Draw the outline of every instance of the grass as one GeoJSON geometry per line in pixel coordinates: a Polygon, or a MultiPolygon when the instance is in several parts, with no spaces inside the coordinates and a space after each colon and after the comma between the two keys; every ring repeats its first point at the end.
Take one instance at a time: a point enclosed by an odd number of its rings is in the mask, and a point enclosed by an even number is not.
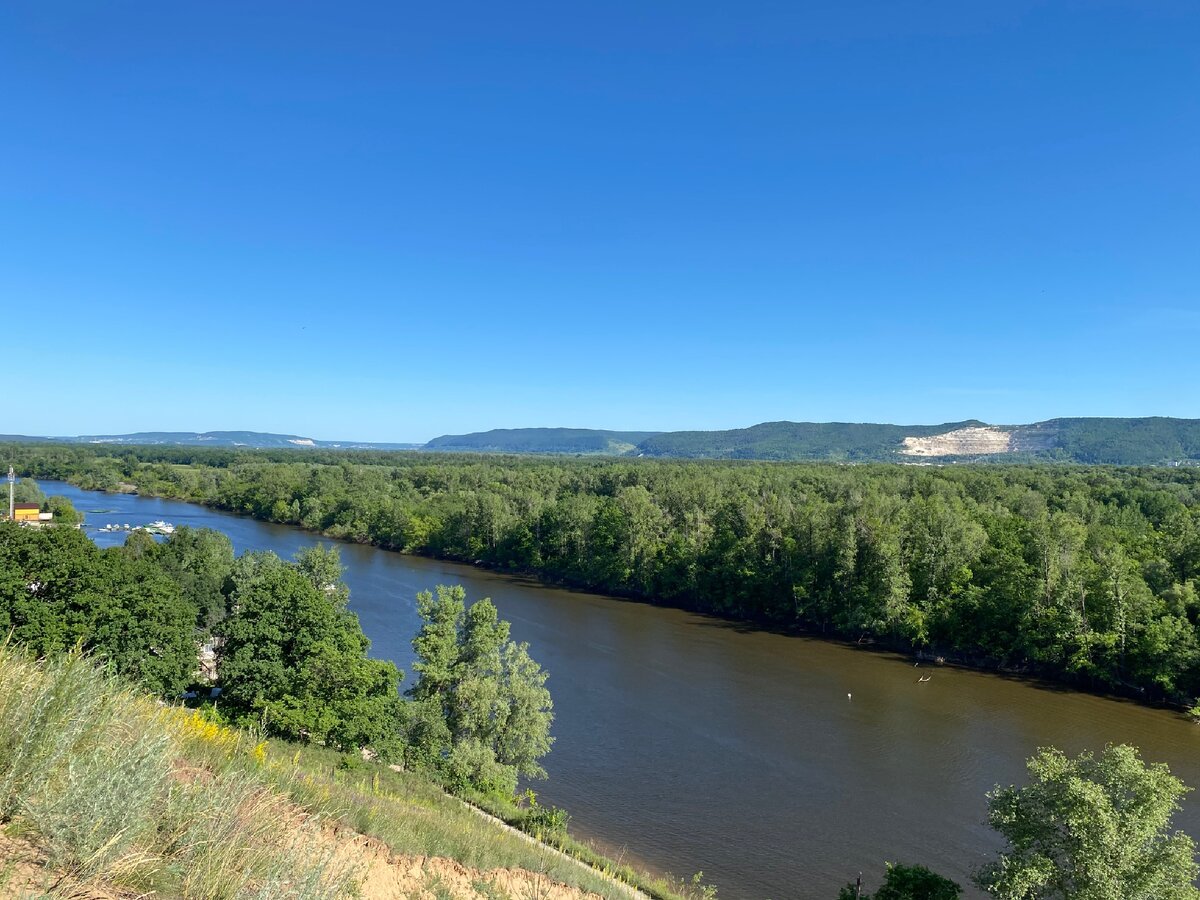
{"type": "Polygon", "coordinates": [[[568,861],[482,818],[420,773],[396,771],[376,763],[344,767],[345,755],[317,747],[295,745],[272,741],[268,746],[268,762],[264,769],[277,788],[305,808],[339,820],[355,831],[379,840],[395,852],[412,855],[448,857],[474,869],[515,868],[544,873],[549,879],[612,898],[627,898],[629,893],[614,885],[603,873],[568,861]]]}
{"type": "MultiPolygon", "coordinates": [[[[450,858],[482,873],[499,868],[520,868],[536,874],[538,884],[556,881],[615,900],[630,896],[620,881],[662,900],[701,900],[712,895],[692,886],[646,875],[610,861],[557,828],[536,837],[583,862],[582,866],[485,819],[421,773],[399,771],[315,746],[264,740],[206,719],[201,712],[163,705],[122,685],[77,652],[37,662],[12,646],[0,645],[0,828],[33,843],[46,861],[44,896],[69,897],[85,884],[104,884],[125,892],[204,900],[250,899],[317,900],[354,895],[357,872],[335,859],[328,840],[320,840],[322,828],[343,827],[375,839],[400,855],[450,858]]],[[[495,798],[471,797],[471,802],[500,818],[534,831],[547,811],[495,798]]]]}
{"type": "Polygon", "coordinates": [[[611,878],[659,900],[713,900],[716,890],[694,878],[687,881],[641,872],[607,857],[569,835],[565,829],[539,829],[538,807],[520,806],[512,800],[482,795],[465,795],[464,800],[588,866],[583,868],[479,817],[422,773],[397,771],[381,765],[363,763],[327,749],[271,741],[267,768],[278,787],[305,807],[342,820],[354,830],[378,839],[397,852],[453,858],[476,870],[513,867],[544,874],[548,878],[608,897],[627,898],[629,893],[612,884],[611,878]]]}
{"type": "MultiPolygon", "coordinates": [[[[37,662],[8,645],[0,646],[0,822],[8,834],[28,839],[43,853],[46,864],[45,896],[70,896],[81,884],[98,883],[140,893],[156,892],[189,900],[233,900],[237,898],[287,898],[291,900],[331,900],[353,892],[354,874],[313,848],[312,833],[320,826],[310,818],[299,822],[286,798],[252,775],[253,746],[246,748],[247,765],[192,770],[183,762],[198,744],[213,744],[179,710],[165,708],[117,683],[76,652],[37,662]]],[[[243,749],[235,734],[217,734],[230,760],[243,749]]],[[[212,746],[198,756],[214,755],[212,746]]]]}

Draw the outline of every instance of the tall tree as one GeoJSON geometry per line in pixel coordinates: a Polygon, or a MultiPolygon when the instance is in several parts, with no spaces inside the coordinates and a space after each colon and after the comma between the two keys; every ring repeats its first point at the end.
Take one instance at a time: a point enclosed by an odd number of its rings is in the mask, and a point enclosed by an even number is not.
{"type": "Polygon", "coordinates": [[[988,823],[1008,841],[1008,848],[976,875],[976,884],[1002,900],[1196,900],[1200,895],[1193,883],[1200,871],[1195,859],[1195,844],[1189,836],[1171,829],[1171,820],[1187,788],[1162,764],[1145,765],[1134,746],[1110,746],[1097,758],[1088,751],[1071,760],[1056,748],[1042,749],[1027,764],[1033,782],[1025,787],[998,788],[989,795],[988,823]]]}
{"type": "Polygon", "coordinates": [[[344,607],[349,594],[341,583],[336,551],[302,551],[295,563],[286,563],[271,553],[245,553],[233,567],[232,614],[218,629],[224,638],[217,670],[239,722],[258,725],[291,738],[322,742],[344,749],[368,746],[386,753],[393,751],[401,714],[398,685],[402,676],[392,663],[366,657],[369,645],[356,617],[344,607]]]}
{"type": "Polygon", "coordinates": [[[490,598],[467,606],[463,587],[437,586],[436,594],[426,591],[417,595],[418,610],[425,623],[413,644],[419,660],[413,665],[419,679],[408,692],[416,703],[408,730],[413,758],[435,766],[457,784],[495,792],[513,792],[518,776],[545,777],[539,759],[548,752],[553,740],[549,733],[553,718],[551,698],[545,684],[548,675],[529,657],[527,644],[509,641],[509,623],[500,619],[490,598]]]}
{"type": "Polygon", "coordinates": [[[176,693],[185,686],[197,664],[191,613],[175,584],[148,558],[139,558],[119,547],[101,551],[83,532],[70,528],[29,529],[3,522],[0,526],[0,628],[39,655],[65,650],[77,643],[156,693],[176,693]]]}
{"type": "Polygon", "coordinates": [[[230,586],[228,582],[234,566],[234,553],[231,541],[225,534],[211,529],[194,529],[184,526],[176,530],[169,539],[155,550],[155,558],[162,569],[178,584],[185,599],[193,608],[198,628],[206,632],[226,615],[226,596],[230,586]]]}

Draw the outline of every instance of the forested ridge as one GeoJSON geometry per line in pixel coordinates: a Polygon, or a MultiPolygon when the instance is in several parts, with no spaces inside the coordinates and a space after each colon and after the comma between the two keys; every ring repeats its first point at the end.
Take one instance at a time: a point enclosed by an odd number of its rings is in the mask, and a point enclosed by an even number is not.
{"type": "Polygon", "coordinates": [[[947,449],[931,456],[966,461],[1044,462],[1048,461],[1114,465],[1200,465],[1200,420],[1163,417],[1116,418],[1057,418],[1025,425],[992,425],[976,420],[927,425],[829,422],[766,422],[744,428],[704,431],[611,431],[581,428],[514,428],[436,437],[423,445],[319,440],[292,435],[242,431],[190,432],[148,432],[56,438],[0,435],[0,441],[15,443],[51,442],[117,446],[181,446],[203,448],[330,451],[357,450],[375,453],[417,449],[456,453],[558,454],[672,458],[678,459],[811,460],[860,462],[904,461],[906,439],[950,436],[962,429],[982,428],[1011,439],[1006,449],[964,446],[959,457],[946,457],[947,449]]]}
{"type": "Polygon", "coordinates": [[[208,450],[161,447],[133,449],[38,445],[6,448],[21,472],[107,490],[133,484],[143,492],[195,501],[382,547],[538,573],[544,578],[780,627],[884,641],[971,661],[1039,670],[1092,686],[1138,691],[1149,697],[1183,700],[1200,694],[1200,597],[1200,470],[1060,466],[929,467],[460,456],[410,454],[208,450]]]}

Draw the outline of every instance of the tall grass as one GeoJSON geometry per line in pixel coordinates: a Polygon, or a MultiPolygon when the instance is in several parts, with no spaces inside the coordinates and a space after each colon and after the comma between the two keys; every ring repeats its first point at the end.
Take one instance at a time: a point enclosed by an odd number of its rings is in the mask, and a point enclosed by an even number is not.
{"type": "Polygon", "coordinates": [[[239,900],[243,898],[322,900],[345,896],[353,890],[354,873],[338,865],[314,838],[319,826],[245,770],[252,766],[256,745],[248,747],[247,766],[232,765],[244,740],[226,728],[213,733],[179,710],[165,709],[121,686],[77,652],[38,662],[8,645],[0,646],[0,822],[33,842],[45,854],[48,896],[69,895],[86,883],[101,883],[123,889],[164,892],[190,900],[239,900]]]}
{"type": "MultiPolygon", "coordinates": [[[[708,897],[688,886],[650,877],[609,861],[560,832],[541,836],[590,866],[579,866],[483,819],[420,773],[396,771],[317,747],[265,741],[207,719],[198,712],[159,704],[124,686],[77,652],[37,661],[15,648],[0,644],[0,827],[29,839],[45,859],[47,878],[35,888],[47,897],[75,897],[90,884],[108,885],[123,893],[164,895],[192,900],[324,900],[355,895],[356,873],[338,858],[321,825],[328,821],[374,838],[398,854],[452,858],[474,869],[520,868],[613,900],[627,900],[631,884],[662,900],[708,897]]],[[[520,810],[499,801],[493,812],[517,822],[520,810]]]]}
{"type": "MultiPolygon", "coordinates": [[[[696,882],[648,874],[605,857],[562,831],[528,831],[535,837],[573,857],[583,865],[564,859],[477,815],[420,772],[396,771],[382,765],[357,763],[343,755],[316,746],[303,747],[272,741],[267,771],[279,788],[303,806],[342,820],[355,831],[376,838],[396,852],[413,855],[450,857],[474,869],[521,868],[612,900],[628,900],[631,887],[659,900],[711,900],[716,891],[696,882]]],[[[464,799],[494,815],[520,826],[523,813],[511,801],[472,795],[464,799]]]]}

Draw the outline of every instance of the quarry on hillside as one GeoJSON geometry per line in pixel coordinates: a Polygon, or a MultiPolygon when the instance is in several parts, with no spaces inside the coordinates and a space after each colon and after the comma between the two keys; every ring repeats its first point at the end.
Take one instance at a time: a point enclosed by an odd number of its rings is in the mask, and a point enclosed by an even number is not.
{"type": "Polygon", "coordinates": [[[905,437],[899,450],[902,455],[920,457],[974,456],[1042,450],[1053,448],[1055,435],[1052,430],[1035,427],[1024,427],[975,426],[953,430],[939,435],[919,437],[905,437]]]}

